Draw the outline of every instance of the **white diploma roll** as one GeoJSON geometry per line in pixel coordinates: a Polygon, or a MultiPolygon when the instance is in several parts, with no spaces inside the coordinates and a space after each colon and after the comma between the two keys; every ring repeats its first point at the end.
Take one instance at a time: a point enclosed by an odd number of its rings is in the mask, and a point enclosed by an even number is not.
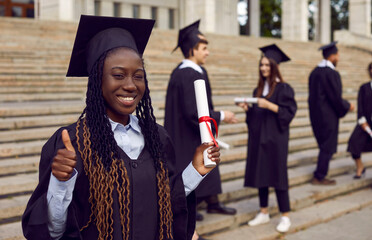
{"type": "MultiPolygon", "coordinates": [[[[206,90],[205,82],[202,78],[198,80],[194,81],[194,84],[196,100],[198,115],[198,119],[201,117],[206,116],[210,117],[209,113],[209,109],[206,90]]],[[[213,140],[207,127],[207,123],[210,129],[212,129],[209,121],[207,122],[203,122],[199,123],[199,126],[201,138],[201,142],[204,143],[208,143],[212,141],[214,141],[213,140]]],[[[212,161],[208,158],[208,153],[207,151],[212,147],[208,147],[203,153],[204,165],[207,167],[212,167],[216,165],[216,163],[212,161]]]]}
{"type": "Polygon", "coordinates": [[[234,102],[237,103],[248,103],[257,104],[258,102],[258,98],[248,97],[246,98],[241,97],[237,98],[234,98],[234,102]]]}

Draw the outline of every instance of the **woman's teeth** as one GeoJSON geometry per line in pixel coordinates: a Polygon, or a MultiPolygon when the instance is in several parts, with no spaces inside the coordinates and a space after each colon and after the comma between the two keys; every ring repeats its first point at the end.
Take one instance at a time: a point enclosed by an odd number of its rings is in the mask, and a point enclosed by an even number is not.
{"type": "Polygon", "coordinates": [[[119,99],[125,101],[133,101],[134,99],[134,97],[120,97],[119,95],[119,99]]]}

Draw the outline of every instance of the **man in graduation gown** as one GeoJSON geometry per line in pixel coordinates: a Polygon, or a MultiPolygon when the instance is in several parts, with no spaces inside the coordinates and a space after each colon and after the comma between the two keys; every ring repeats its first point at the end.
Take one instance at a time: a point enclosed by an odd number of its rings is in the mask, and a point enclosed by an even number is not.
{"type": "MultiPolygon", "coordinates": [[[[173,71],[171,75],[167,91],[166,100],[164,125],[175,145],[176,159],[176,169],[180,172],[189,164],[193,156],[193,152],[200,143],[200,136],[196,101],[195,98],[194,81],[200,79],[204,79],[206,84],[206,88],[209,107],[210,117],[216,120],[218,124],[222,121],[229,123],[233,123],[237,122],[234,113],[227,111],[216,112],[213,106],[211,89],[206,70],[201,65],[205,63],[206,58],[209,54],[207,47],[208,42],[198,29],[200,21],[199,20],[179,31],[178,45],[174,50],[180,47],[185,58],[173,71]]],[[[205,200],[208,204],[207,213],[236,214],[236,209],[228,208],[219,202],[217,194],[222,193],[219,169],[217,168],[210,172],[196,190],[196,195],[199,203],[205,200]]],[[[198,220],[202,220],[202,216],[199,213],[198,220]]]]}
{"type": "Polygon", "coordinates": [[[337,144],[339,124],[339,119],[346,115],[347,112],[353,110],[354,106],[346,100],[342,98],[342,84],[340,75],[335,69],[339,59],[339,54],[336,45],[337,42],[333,42],[321,47],[322,52],[324,58],[312,72],[309,77],[309,96],[308,100],[311,124],[319,148],[319,152],[317,166],[312,180],[312,184],[319,185],[332,185],[337,184],[335,180],[326,178],[329,166],[329,162],[333,155],[337,150],[337,144]]]}

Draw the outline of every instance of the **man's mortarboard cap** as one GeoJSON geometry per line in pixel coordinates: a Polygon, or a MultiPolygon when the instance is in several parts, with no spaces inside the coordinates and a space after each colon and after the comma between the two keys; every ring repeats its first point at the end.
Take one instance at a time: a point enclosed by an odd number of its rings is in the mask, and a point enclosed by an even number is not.
{"type": "Polygon", "coordinates": [[[271,44],[273,45],[270,45],[259,48],[263,53],[265,57],[272,59],[278,64],[279,64],[282,62],[290,61],[290,58],[275,44],[271,44]]]}
{"type": "Polygon", "coordinates": [[[321,46],[318,50],[322,50],[323,57],[326,59],[331,55],[336,53],[338,52],[338,48],[336,47],[337,41],[334,41],[326,45],[321,46]]]}
{"type": "Polygon", "coordinates": [[[126,18],[106,17],[81,15],[79,24],[71,56],[69,67],[66,76],[83,77],[88,76],[94,64],[105,51],[119,47],[127,47],[132,49],[141,55],[143,54],[151,33],[155,20],[135,19],[126,18]]]}
{"type": "Polygon", "coordinates": [[[180,30],[179,29],[178,39],[178,43],[176,47],[174,48],[173,53],[179,46],[184,56],[188,54],[186,53],[197,44],[200,40],[201,39],[197,36],[202,33],[199,30],[200,19],[195,22],[187,26],[180,30]]]}

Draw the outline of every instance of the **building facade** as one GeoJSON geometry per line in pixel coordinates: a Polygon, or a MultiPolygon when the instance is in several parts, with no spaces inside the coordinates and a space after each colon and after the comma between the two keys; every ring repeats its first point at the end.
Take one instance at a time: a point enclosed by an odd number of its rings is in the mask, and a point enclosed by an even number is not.
{"type": "Polygon", "coordinates": [[[155,28],[162,29],[179,29],[199,19],[202,19],[200,28],[202,32],[209,32],[230,35],[239,35],[239,27],[237,19],[237,0],[36,0],[35,2],[37,17],[41,19],[69,21],[78,21],[81,14],[85,14],[101,16],[108,16],[136,18],[155,19],[156,23],[155,28]]]}

